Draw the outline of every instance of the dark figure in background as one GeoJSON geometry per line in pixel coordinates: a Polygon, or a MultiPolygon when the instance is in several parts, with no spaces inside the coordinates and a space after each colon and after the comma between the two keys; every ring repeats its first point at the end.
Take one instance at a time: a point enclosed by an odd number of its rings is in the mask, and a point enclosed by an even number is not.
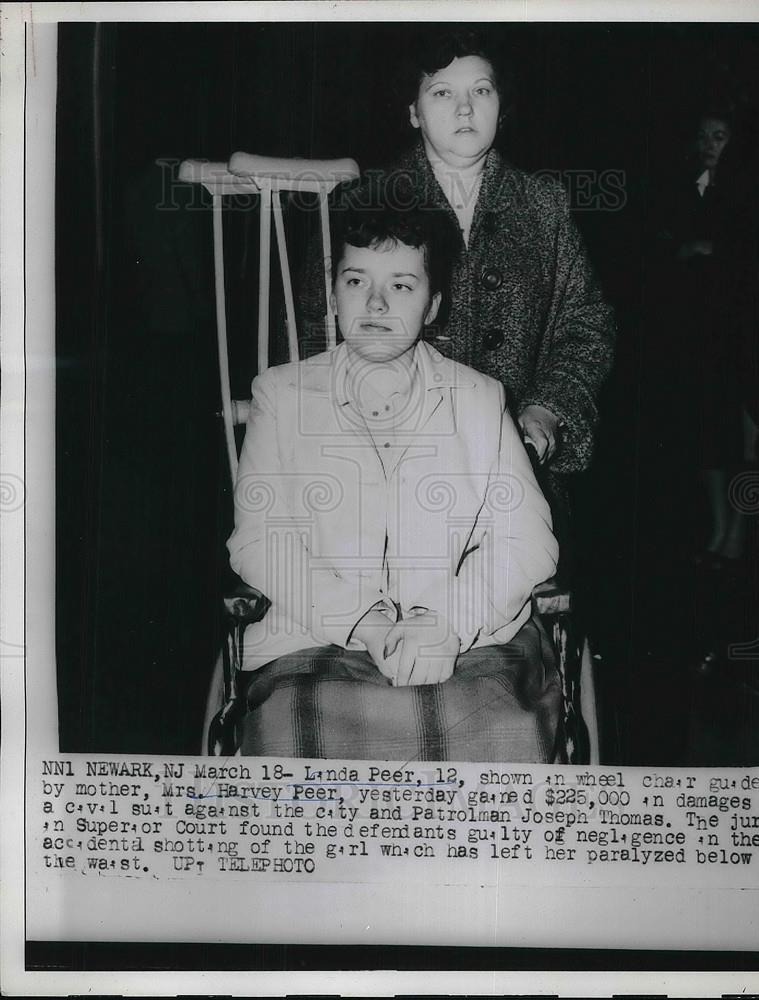
{"type": "MultiPolygon", "coordinates": [[[[560,185],[533,177],[509,165],[492,146],[507,111],[507,95],[495,61],[476,33],[456,31],[432,37],[415,50],[403,98],[411,124],[420,139],[391,169],[373,175],[347,199],[355,207],[374,204],[383,189],[398,205],[435,208],[448,216],[456,256],[450,310],[427,336],[443,354],[498,379],[505,387],[511,412],[549,472],[570,473],[585,469],[591,461],[597,417],[596,398],[613,362],[614,320],[595,279],[560,185]]],[[[319,260],[313,259],[302,295],[306,335],[315,334],[317,346],[325,308],[319,260]]],[[[561,479],[551,476],[554,519],[562,543],[567,537],[561,525],[568,501],[561,479]]]]}
{"type": "MultiPolygon", "coordinates": [[[[729,644],[753,638],[755,614],[748,571],[746,520],[731,504],[730,484],[744,464],[744,409],[754,412],[757,388],[752,344],[756,336],[756,229],[753,194],[738,170],[736,132],[730,114],[711,110],[694,118],[690,157],[670,183],[660,183],[652,205],[652,237],[639,370],[636,465],[634,592],[631,604],[631,677],[626,697],[632,728],[639,732],[640,745],[632,747],[633,758],[645,762],[704,760],[706,734],[718,714],[714,691],[704,702],[704,714],[692,726],[693,673],[709,661],[725,663],[729,644]],[[656,747],[649,744],[649,732],[657,732],[656,747]]],[[[735,679],[738,667],[732,662],[723,673],[735,679]]],[[[734,705],[726,717],[736,720],[738,710],[734,705]]]]}
{"type": "Polygon", "coordinates": [[[755,410],[756,385],[752,384],[751,340],[755,335],[756,234],[752,198],[747,182],[742,181],[730,155],[734,131],[730,114],[713,110],[700,116],[695,138],[695,153],[689,173],[675,189],[665,211],[665,226],[659,234],[661,336],[669,342],[664,348],[671,362],[669,394],[671,410],[679,412],[682,426],[671,448],[681,450],[690,470],[697,471],[706,492],[708,524],[703,551],[697,551],[696,560],[718,570],[741,559],[745,551],[747,518],[729,502],[729,482],[744,463],[745,415],[755,410]]]}

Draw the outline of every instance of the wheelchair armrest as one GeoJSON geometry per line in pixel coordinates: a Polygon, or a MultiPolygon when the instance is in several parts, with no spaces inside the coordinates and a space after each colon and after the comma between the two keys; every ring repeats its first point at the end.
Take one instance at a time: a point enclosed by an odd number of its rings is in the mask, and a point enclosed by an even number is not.
{"type": "Polygon", "coordinates": [[[224,616],[226,628],[226,639],[223,645],[221,659],[221,708],[212,718],[208,729],[207,742],[207,754],[214,756],[232,756],[236,750],[235,728],[244,711],[244,692],[241,688],[241,676],[244,633],[247,626],[262,619],[272,604],[266,596],[230,573],[230,580],[224,589],[224,616]]]}
{"type": "Polygon", "coordinates": [[[548,580],[536,586],[532,593],[532,606],[533,614],[540,616],[555,616],[572,612],[572,593],[557,577],[553,577],[548,580]]]}
{"type": "Polygon", "coordinates": [[[227,623],[231,626],[244,627],[260,620],[265,616],[271,604],[268,598],[258,590],[239,580],[225,589],[224,606],[227,623]]]}
{"type": "Polygon", "coordinates": [[[584,658],[583,649],[588,647],[577,624],[572,593],[560,578],[554,577],[534,588],[532,595],[532,611],[552,640],[561,683],[564,706],[564,730],[567,752],[567,758],[570,763],[583,763],[591,760],[592,745],[588,727],[584,717],[583,692],[587,686],[592,699],[592,674],[589,686],[584,675],[584,658]]]}

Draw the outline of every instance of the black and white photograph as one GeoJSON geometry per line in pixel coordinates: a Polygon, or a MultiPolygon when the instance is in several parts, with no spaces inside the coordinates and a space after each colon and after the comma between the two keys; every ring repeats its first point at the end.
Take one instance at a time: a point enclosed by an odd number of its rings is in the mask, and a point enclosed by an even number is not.
{"type": "Polygon", "coordinates": [[[61,751],[246,754],[375,759],[561,761],[649,765],[757,764],[757,299],[759,35],[754,24],[645,24],[355,23],[61,24],[58,31],[56,192],[56,657],[61,751]]]}
{"type": "Polygon", "coordinates": [[[457,972],[558,970],[733,973],[725,988],[755,981],[759,847],[759,396],[759,18],[743,4],[669,17],[654,4],[628,15],[574,15],[502,5],[336,3],[203,5],[41,5],[40,22],[4,4],[18,59],[4,55],[4,176],[20,176],[3,198],[3,518],[4,802],[24,800],[23,817],[3,841],[4,871],[19,857],[17,881],[5,896],[27,973],[298,972],[300,993],[329,969],[457,972]]]}

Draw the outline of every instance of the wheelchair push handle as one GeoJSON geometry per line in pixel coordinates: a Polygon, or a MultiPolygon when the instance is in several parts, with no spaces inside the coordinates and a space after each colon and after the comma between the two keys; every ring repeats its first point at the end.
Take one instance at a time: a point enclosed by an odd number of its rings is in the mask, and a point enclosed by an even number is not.
{"type": "Polygon", "coordinates": [[[530,461],[533,471],[538,479],[543,473],[543,469],[535,445],[530,441],[526,439],[523,439],[524,447],[530,461]]]}

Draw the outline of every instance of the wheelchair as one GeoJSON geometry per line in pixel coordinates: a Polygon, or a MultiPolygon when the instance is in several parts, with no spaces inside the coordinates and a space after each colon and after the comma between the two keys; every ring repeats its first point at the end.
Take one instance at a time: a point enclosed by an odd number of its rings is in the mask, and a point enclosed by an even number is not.
{"type": "MultiPolygon", "coordinates": [[[[238,461],[235,427],[247,422],[249,401],[232,399],[228,348],[223,226],[224,196],[245,195],[259,211],[259,241],[257,369],[259,374],[269,367],[270,331],[271,231],[274,226],[286,320],[285,327],[290,360],[299,360],[299,345],[286,236],[283,200],[293,193],[307,193],[317,198],[328,314],[325,318],[328,349],[336,346],[336,322],[330,310],[330,255],[329,196],[339,185],[359,179],[359,167],[350,159],[323,161],[273,158],[240,152],[233,155],[227,163],[187,160],[181,164],[178,177],[181,182],[202,185],[212,197],[213,237],[218,357],[224,438],[232,487],[236,480],[238,461]]],[[[594,672],[599,668],[578,620],[571,590],[555,577],[537,586],[532,593],[532,612],[553,642],[562,689],[564,745],[568,764],[600,763],[600,736],[594,672]]],[[[242,668],[245,636],[248,626],[262,619],[271,605],[267,597],[237,578],[223,597],[224,640],[211,679],[203,729],[201,755],[232,756],[239,752],[239,727],[245,712],[245,672],[242,668]]],[[[528,448],[538,480],[542,477],[533,450],[528,448]]]]}

